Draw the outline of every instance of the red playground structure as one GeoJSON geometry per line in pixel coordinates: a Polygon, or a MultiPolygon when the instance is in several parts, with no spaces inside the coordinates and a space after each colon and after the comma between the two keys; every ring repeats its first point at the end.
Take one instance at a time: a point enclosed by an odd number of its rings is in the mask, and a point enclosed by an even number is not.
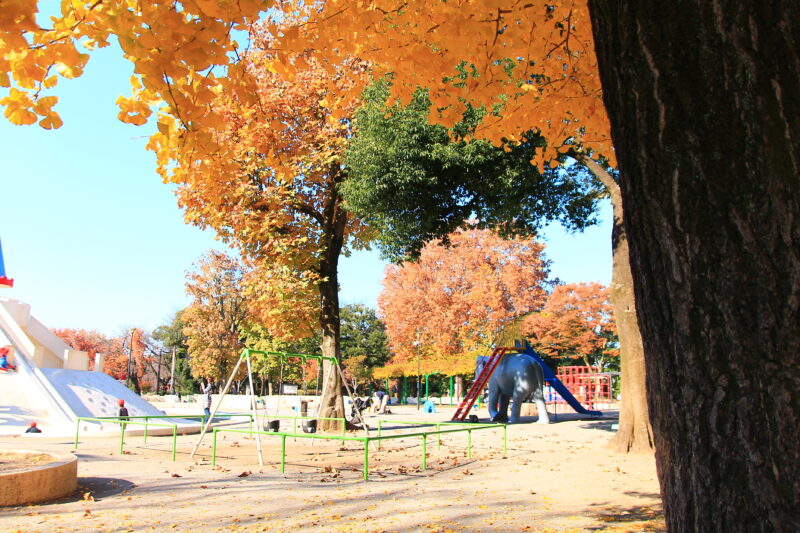
{"type": "MultiPolygon", "coordinates": [[[[597,367],[587,366],[565,366],[558,367],[556,376],[567,388],[578,401],[589,409],[608,408],[608,404],[612,401],[612,373],[601,373],[597,367]]],[[[557,404],[564,401],[560,398],[551,398],[546,394],[547,403],[557,404]]]]}

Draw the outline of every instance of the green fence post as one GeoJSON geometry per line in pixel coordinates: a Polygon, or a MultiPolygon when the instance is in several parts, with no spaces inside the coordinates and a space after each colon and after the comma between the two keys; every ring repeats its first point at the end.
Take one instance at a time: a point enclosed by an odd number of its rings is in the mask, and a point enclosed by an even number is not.
{"type": "Polygon", "coordinates": [[[126,423],[124,422],[120,422],[121,433],[120,438],[120,455],[124,454],[123,453],[124,435],[126,423]]]}
{"type": "Polygon", "coordinates": [[[467,430],[468,437],[467,456],[468,458],[472,458],[472,454],[471,433],[471,428],[467,430]]]}
{"type": "Polygon", "coordinates": [[[282,433],[281,438],[281,473],[285,473],[285,451],[286,435],[282,433]]]}
{"type": "Polygon", "coordinates": [[[437,423],[436,425],[437,429],[437,449],[440,449],[441,445],[441,424],[437,423]]]}
{"type": "Polygon", "coordinates": [[[145,417],[144,420],[144,444],[148,443],[147,442],[148,430],[148,423],[149,417],[145,417]]]}
{"type": "Polygon", "coordinates": [[[450,403],[450,407],[454,406],[453,405],[454,387],[454,380],[453,376],[449,376],[449,383],[450,403]]]}
{"type": "Polygon", "coordinates": [[[80,416],[77,420],[76,426],[75,441],[74,448],[77,449],[78,445],[79,434],[80,424],[81,419],[80,416]]]}
{"type": "Polygon", "coordinates": [[[427,468],[427,443],[426,434],[422,434],[422,470],[426,470],[427,468]]]}
{"type": "Polygon", "coordinates": [[[364,455],[363,478],[364,480],[368,480],[368,468],[369,460],[368,456],[369,452],[369,439],[365,438],[362,440],[364,447],[364,455]]]}
{"type": "Polygon", "coordinates": [[[381,436],[382,424],[382,420],[379,420],[378,423],[377,438],[378,436],[378,450],[381,450],[382,444],[381,436]]]}
{"type": "MultiPolygon", "coordinates": [[[[342,437],[345,437],[346,435],[346,418],[342,418],[341,420],[342,426],[342,437]]],[[[341,442],[341,447],[343,447],[345,446],[345,442],[343,439],[341,442]]]]}
{"type": "Polygon", "coordinates": [[[212,444],[212,466],[216,466],[216,462],[217,440],[217,428],[214,428],[212,432],[213,433],[212,444]]]}
{"type": "Polygon", "coordinates": [[[175,462],[176,458],[176,452],[177,430],[177,426],[173,426],[173,432],[172,453],[172,461],[175,462]]]}

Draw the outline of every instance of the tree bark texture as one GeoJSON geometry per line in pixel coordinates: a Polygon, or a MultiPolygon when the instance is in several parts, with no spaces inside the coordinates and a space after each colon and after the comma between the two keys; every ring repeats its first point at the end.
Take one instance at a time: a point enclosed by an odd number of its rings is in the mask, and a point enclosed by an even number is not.
{"type": "Polygon", "coordinates": [[[646,388],[646,372],[643,347],[636,311],[627,235],[624,226],[624,214],[620,186],[603,167],[587,156],[578,154],[578,161],[589,169],[603,184],[608,192],[613,207],[612,251],[613,262],[610,298],[614,310],[620,346],[621,384],[621,401],[618,431],[608,444],[610,448],[621,453],[653,451],[653,433],[648,410],[646,388]]]}
{"type": "MultiPolygon", "coordinates": [[[[320,317],[320,326],[322,334],[322,342],[321,349],[323,356],[336,358],[336,365],[326,361],[323,366],[324,393],[321,399],[321,408],[319,416],[323,418],[345,418],[345,413],[340,372],[335,368],[341,363],[340,342],[340,320],[338,288],[338,262],[344,244],[347,215],[341,204],[341,199],[334,185],[329,192],[324,208],[323,217],[323,236],[325,247],[323,251],[319,269],[322,280],[319,286],[321,308],[320,317]]],[[[341,423],[333,420],[318,420],[318,426],[321,431],[338,432],[342,429],[341,423]]],[[[341,175],[341,170],[334,170],[332,174],[335,183],[341,175]]]]}
{"type": "Polygon", "coordinates": [[[589,0],[604,93],[619,165],[636,300],[646,358],[648,399],[655,437],[657,463],[668,527],[672,531],[800,531],[800,193],[800,5],[796,0],[754,1],[681,0],[676,2],[589,0]]]}

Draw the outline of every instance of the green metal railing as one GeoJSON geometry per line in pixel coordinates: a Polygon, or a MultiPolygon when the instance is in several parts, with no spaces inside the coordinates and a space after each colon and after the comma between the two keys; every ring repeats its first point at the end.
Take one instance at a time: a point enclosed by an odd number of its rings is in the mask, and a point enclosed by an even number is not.
{"type": "MultiPolygon", "coordinates": [[[[478,428],[490,427],[503,429],[503,456],[507,456],[507,426],[504,424],[489,424],[475,423],[453,422],[402,421],[393,420],[378,420],[377,436],[381,438],[383,423],[403,425],[424,426],[436,426],[436,434],[442,434],[441,426],[457,426],[463,428],[468,432],[468,439],[471,443],[471,430],[478,428]]],[[[441,447],[441,438],[437,438],[437,449],[441,447]]],[[[471,457],[471,446],[468,445],[468,457],[471,457]]],[[[378,449],[382,446],[379,440],[378,449]]]]}
{"type": "MultiPolygon", "coordinates": [[[[302,416],[281,415],[271,416],[264,415],[265,422],[272,420],[293,420],[293,433],[297,433],[297,420],[327,420],[340,422],[342,427],[342,435],[346,436],[346,419],[342,417],[324,417],[302,416]]],[[[273,431],[268,433],[274,433],[273,431]]]]}
{"type": "MultiPolygon", "coordinates": [[[[139,425],[157,427],[164,427],[172,429],[172,461],[175,462],[176,452],[177,430],[177,425],[173,424],[160,424],[147,421],[137,421],[125,420],[118,418],[111,418],[105,417],[101,418],[85,417],[78,417],[76,427],[75,448],[77,449],[79,442],[80,421],[87,421],[109,423],[117,423],[121,425],[120,438],[120,446],[119,453],[124,454],[124,444],[125,428],[129,425],[139,425]]],[[[145,434],[145,443],[146,441],[146,432],[145,434]]]]}
{"type": "MultiPolygon", "coordinates": [[[[441,434],[467,432],[467,457],[472,458],[472,431],[503,428],[503,457],[507,455],[507,430],[504,424],[464,424],[443,422],[427,424],[432,425],[438,424],[439,428],[435,431],[428,431],[388,435],[382,434],[372,437],[355,437],[279,432],[272,432],[218,428],[213,428],[212,455],[212,465],[216,465],[217,447],[217,433],[226,433],[257,434],[281,438],[280,472],[285,473],[286,453],[286,437],[362,442],[363,446],[363,480],[369,480],[369,443],[377,440],[380,450],[380,445],[383,440],[404,439],[420,437],[422,447],[422,459],[421,464],[422,470],[427,470],[427,436],[435,435],[441,444],[441,434]],[[441,429],[442,425],[461,426],[448,429],[441,429]]],[[[414,422],[401,422],[407,424],[426,425],[426,423],[414,422]]]]}
{"type": "MultiPolygon", "coordinates": [[[[172,419],[193,420],[198,419],[204,425],[209,416],[204,414],[202,415],[139,415],[124,417],[78,417],[76,423],[75,448],[77,449],[79,443],[80,421],[86,421],[106,423],[115,423],[121,425],[120,449],[121,454],[123,449],[125,427],[128,425],[137,425],[144,426],[143,439],[144,444],[147,444],[148,432],[149,427],[165,427],[173,429],[173,451],[172,449],[173,462],[175,459],[175,442],[177,434],[177,425],[173,424],[162,424],[150,422],[151,419],[172,419]]],[[[227,419],[239,417],[244,417],[248,419],[249,423],[249,428],[253,430],[253,416],[249,413],[232,413],[228,414],[217,414],[214,418],[227,419]]]]}

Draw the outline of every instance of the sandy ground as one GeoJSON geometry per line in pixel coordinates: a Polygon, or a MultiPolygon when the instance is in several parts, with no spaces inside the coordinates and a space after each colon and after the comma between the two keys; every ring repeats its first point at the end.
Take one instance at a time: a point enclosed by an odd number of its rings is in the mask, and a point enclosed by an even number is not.
{"type": "MultiPolygon", "coordinates": [[[[0,509],[0,532],[133,532],[144,531],[193,532],[240,531],[426,531],[665,531],[653,457],[649,455],[621,455],[606,450],[614,418],[580,420],[574,415],[559,415],[558,421],[549,425],[526,423],[508,426],[508,451],[504,458],[502,431],[497,429],[472,432],[472,458],[467,457],[465,433],[447,435],[439,447],[433,437],[427,439],[427,470],[421,469],[422,443],[419,437],[387,441],[379,451],[373,444],[369,452],[369,481],[361,479],[364,454],[361,443],[287,438],[286,470],[280,473],[280,437],[263,438],[264,466],[259,466],[254,439],[242,434],[225,434],[218,443],[217,466],[210,464],[211,440],[206,437],[194,458],[189,457],[198,435],[178,436],[176,462],[171,461],[171,437],[150,437],[145,445],[141,436],[129,436],[120,456],[118,437],[83,437],[75,453],[79,458],[79,489],[73,496],[52,503],[0,509]]],[[[0,437],[0,449],[20,448],[66,452],[75,449],[71,439],[28,435],[0,437]]],[[[448,420],[450,412],[422,416],[412,407],[401,407],[382,417],[390,428],[393,420],[448,420]]],[[[397,427],[386,433],[420,430],[397,427]]],[[[372,416],[368,422],[374,427],[378,418],[372,416]]]]}

